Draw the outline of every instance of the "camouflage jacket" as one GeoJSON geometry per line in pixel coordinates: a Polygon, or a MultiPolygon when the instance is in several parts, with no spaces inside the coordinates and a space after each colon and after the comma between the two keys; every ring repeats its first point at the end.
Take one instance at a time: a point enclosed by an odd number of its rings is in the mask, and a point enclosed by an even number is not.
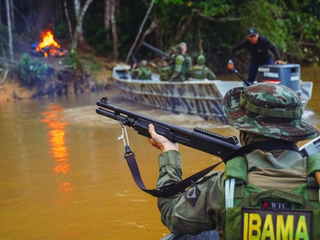
{"type": "MultiPolygon", "coordinates": [[[[183,234],[198,234],[203,231],[216,229],[219,233],[220,239],[223,239],[224,232],[221,211],[222,213],[221,199],[223,199],[224,185],[224,172],[211,172],[196,182],[196,185],[199,190],[199,195],[191,201],[188,198],[188,191],[168,198],[158,198],[158,205],[161,215],[161,220],[171,232],[183,234]]],[[[248,183],[253,185],[263,191],[274,190],[292,191],[307,182],[307,158],[302,158],[299,153],[292,151],[279,151],[263,152],[260,150],[255,150],[246,156],[248,167],[248,183]]],[[[157,184],[157,188],[182,181],[181,156],[179,152],[172,150],[160,154],[158,159],[160,172],[157,184]]]]}
{"type": "Polygon", "coordinates": [[[140,67],[142,68],[134,69],[131,71],[131,74],[134,79],[141,80],[151,80],[152,78],[152,73],[151,69],[147,67],[148,68],[140,67]]]}
{"type": "Polygon", "coordinates": [[[190,69],[192,68],[192,61],[190,57],[186,54],[185,55],[181,54],[180,54],[176,56],[175,59],[174,65],[172,65],[172,74],[170,78],[173,81],[178,81],[182,82],[186,80],[189,76],[190,69]]]}
{"type": "Polygon", "coordinates": [[[216,80],[216,75],[207,67],[203,65],[196,65],[191,69],[190,73],[190,77],[193,78],[201,80],[207,79],[210,80],[216,80]]]}
{"type": "Polygon", "coordinates": [[[188,71],[185,57],[181,54],[175,58],[175,61],[173,69],[173,73],[170,78],[173,81],[182,82],[186,80],[188,71]]]}

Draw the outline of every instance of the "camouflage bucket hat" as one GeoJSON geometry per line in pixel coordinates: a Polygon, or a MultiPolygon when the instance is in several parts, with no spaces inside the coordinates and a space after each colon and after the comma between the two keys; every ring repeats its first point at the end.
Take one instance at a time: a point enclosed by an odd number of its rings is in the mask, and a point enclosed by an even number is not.
{"type": "Polygon", "coordinates": [[[224,100],[223,107],[228,123],[232,126],[240,130],[278,139],[289,141],[299,141],[314,138],[320,134],[319,130],[318,130],[302,118],[303,108],[299,96],[291,89],[282,85],[279,85],[267,83],[259,83],[251,86],[245,89],[243,88],[235,88],[231,90],[225,95],[224,100]]]}

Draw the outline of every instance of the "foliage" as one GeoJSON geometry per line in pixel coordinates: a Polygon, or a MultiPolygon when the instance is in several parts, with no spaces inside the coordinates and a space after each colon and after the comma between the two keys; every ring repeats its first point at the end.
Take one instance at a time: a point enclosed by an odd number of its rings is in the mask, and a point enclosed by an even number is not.
{"type": "MultiPolygon", "coordinates": [[[[227,71],[226,64],[228,60],[228,52],[232,46],[245,39],[246,35],[246,29],[253,26],[257,28],[261,34],[269,38],[280,51],[283,60],[291,62],[317,62],[320,51],[320,1],[310,0],[187,0],[156,0],[150,15],[145,24],[143,32],[150,26],[151,22],[156,21],[158,26],[146,37],[145,41],[165,51],[169,51],[172,46],[182,41],[188,43],[188,52],[194,59],[203,50],[208,64],[215,70],[227,71]]],[[[116,0],[116,18],[118,38],[118,48],[120,57],[125,58],[137,35],[138,31],[152,0],[138,0],[132,1],[116,0]]],[[[31,30],[28,35],[34,38],[50,21],[54,21],[54,32],[57,38],[65,38],[69,37],[62,0],[47,0],[48,4],[29,4],[30,0],[16,4],[29,23],[31,30]]],[[[83,23],[84,36],[93,53],[102,56],[112,56],[113,46],[111,29],[105,29],[104,22],[104,1],[93,1],[85,15],[83,23]]],[[[27,31],[27,22],[16,13],[16,32],[23,36],[27,31]]],[[[137,58],[152,58],[156,56],[142,46],[138,51],[133,52],[137,58]]],[[[236,60],[246,68],[249,58],[249,54],[245,51],[237,53],[236,60]]],[[[70,55],[64,62],[76,69],[80,67],[80,62],[76,55],[70,55]]],[[[73,5],[71,0],[67,0],[69,14],[71,22],[74,28],[76,19],[73,5]]],[[[7,32],[5,27],[0,25],[0,43],[7,44],[7,32]]],[[[90,70],[98,68],[97,64],[88,62],[90,70]]]]}
{"type": "Polygon", "coordinates": [[[91,70],[99,70],[101,67],[96,57],[92,55],[88,54],[85,54],[81,60],[83,63],[83,65],[88,67],[90,71],[91,70]]]}
{"type": "Polygon", "coordinates": [[[20,83],[24,86],[32,87],[33,86],[38,85],[41,80],[39,77],[44,74],[44,73],[47,69],[47,65],[33,59],[26,53],[21,56],[18,67],[18,74],[20,81],[20,83]]]}
{"type": "Polygon", "coordinates": [[[79,60],[78,55],[76,51],[73,51],[75,52],[71,52],[63,61],[62,59],[62,64],[70,67],[74,69],[75,70],[81,67],[80,61],[79,60]]]}
{"type": "Polygon", "coordinates": [[[54,34],[57,39],[63,39],[68,37],[69,36],[68,27],[66,22],[58,22],[56,25],[55,29],[54,34]]]}
{"type": "Polygon", "coordinates": [[[73,68],[75,70],[85,70],[88,72],[90,72],[90,70],[98,70],[100,69],[100,65],[96,57],[92,55],[88,54],[82,55],[80,55],[76,52],[74,52],[72,53],[62,61],[62,64],[69,67],[73,68]]]}

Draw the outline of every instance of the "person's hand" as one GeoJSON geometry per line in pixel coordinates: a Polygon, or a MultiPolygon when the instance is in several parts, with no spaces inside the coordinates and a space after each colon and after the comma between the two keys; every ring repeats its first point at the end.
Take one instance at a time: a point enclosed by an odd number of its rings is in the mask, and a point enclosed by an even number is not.
{"type": "Polygon", "coordinates": [[[154,67],[156,66],[155,63],[151,62],[148,64],[154,67]]]}
{"type": "Polygon", "coordinates": [[[281,65],[285,64],[285,62],[281,60],[278,60],[274,63],[276,64],[280,64],[281,65]]]}
{"type": "Polygon", "coordinates": [[[232,71],[234,71],[234,64],[229,62],[228,65],[228,69],[232,71]]]}
{"type": "Polygon", "coordinates": [[[164,152],[171,150],[177,150],[178,152],[178,145],[174,143],[173,143],[166,138],[156,133],[154,125],[150,124],[149,125],[149,132],[151,136],[151,138],[148,138],[149,143],[156,148],[160,149],[163,153],[164,152]]]}

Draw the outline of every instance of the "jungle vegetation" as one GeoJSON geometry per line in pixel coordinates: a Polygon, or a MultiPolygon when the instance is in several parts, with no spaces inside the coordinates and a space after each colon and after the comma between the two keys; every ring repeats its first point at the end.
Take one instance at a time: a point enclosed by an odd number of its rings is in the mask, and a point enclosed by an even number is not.
{"type": "MultiPolygon", "coordinates": [[[[226,67],[229,51],[232,46],[245,38],[247,27],[256,27],[261,34],[269,38],[279,49],[283,59],[289,62],[318,64],[319,60],[320,44],[320,0],[194,0],[155,0],[153,7],[145,22],[142,32],[134,49],[134,54],[138,60],[143,58],[150,59],[156,58],[154,54],[140,45],[143,40],[164,51],[169,51],[171,47],[182,41],[187,43],[189,55],[195,59],[198,54],[204,53],[207,59],[207,65],[218,72],[227,71],[226,67]]],[[[141,25],[152,0],[0,0],[0,47],[1,57],[10,55],[8,44],[10,45],[10,35],[7,30],[8,26],[12,30],[13,36],[13,47],[15,51],[15,40],[19,39],[31,43],[39,40],[42,31],[50,27],[57,39],[67,44],[72,51],[80,51],[84,49],[98,56],[105,56],[114,60],[125,60],[141,25]]],[[[236,59],[236,64],[245,66],[249,56],[246,52],[238,52],[236,59]]]]}

